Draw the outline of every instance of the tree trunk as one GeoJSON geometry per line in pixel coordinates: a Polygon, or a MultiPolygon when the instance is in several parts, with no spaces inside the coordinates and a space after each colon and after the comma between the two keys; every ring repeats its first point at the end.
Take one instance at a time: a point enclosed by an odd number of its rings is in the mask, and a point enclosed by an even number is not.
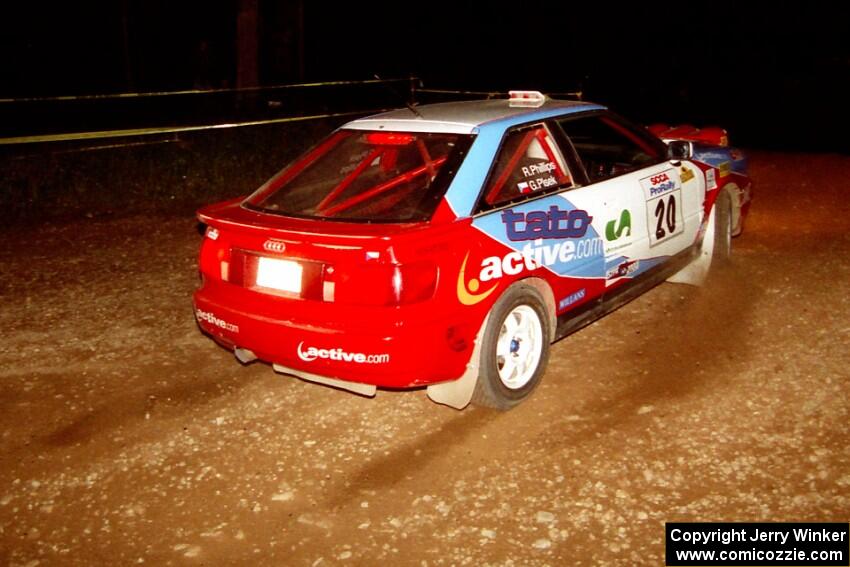
{"type": "Polygon", "coordinates": [[[236,84],[237,88],[258,86],[258,0],[239,0],[239,5],[237,19],[237,77],[236,84]]]}

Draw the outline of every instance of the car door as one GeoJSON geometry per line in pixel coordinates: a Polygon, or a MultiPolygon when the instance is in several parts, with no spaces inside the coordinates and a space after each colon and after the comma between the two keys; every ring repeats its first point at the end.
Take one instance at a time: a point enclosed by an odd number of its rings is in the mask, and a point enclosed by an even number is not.
{"type": "Polygon", "coordinates": [[[604,256],[601,239],[593,226],[593,213],[574,203],[571,196],[583,193],[583,176],[574,176],[578,166],[572,153],[564,155],[552,132],[553,124],[534,123],[513,128],[506,133],[479,200],[472,225],[485,236],[482,246],[480,272],[476,284],[483,290],[495,289],[495,285],[532,275],[545,278],[553,292],[557,314],[584,306],[589,307],[600,299],[604,290],[604,256]]]}
{"type": "Polygon", "coordinates": [[[606,287],[609,293],[688,248],[695,240],[702,217],[702,205],[705,190],[703,177],[693,164],[667,161],[665,145],[644,131],[608,113],[595,113],[574,117],[567,117],[557,122],[575,152],[588,178],[588,187],[570,196],[576,204],[594,212],[593,226],[604,241],[606,287]]]}

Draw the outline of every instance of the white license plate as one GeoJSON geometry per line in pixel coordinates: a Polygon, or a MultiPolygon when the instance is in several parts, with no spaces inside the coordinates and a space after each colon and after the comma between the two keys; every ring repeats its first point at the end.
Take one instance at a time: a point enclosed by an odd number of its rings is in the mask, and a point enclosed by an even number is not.
{"type": "Polygon", "coordinates": [[[302,266],[294,261],[263,257],[259,257],[257,268],[256,285],[262,287],[283,291],[295,293],[300,293],[302,285],[302,266]]]}

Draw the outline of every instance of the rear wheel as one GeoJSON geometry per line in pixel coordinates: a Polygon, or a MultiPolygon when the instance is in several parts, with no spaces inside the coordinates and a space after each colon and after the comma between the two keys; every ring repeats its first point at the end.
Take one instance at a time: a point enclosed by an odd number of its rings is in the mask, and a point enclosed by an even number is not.
{"type": "Polygon", "coordinates": [[[516,284],[505,292],[492,308],[481,346],[480,372],[472,398],[472,403],[501,410],[510,409],[529,396],[539,383],[548,361],[550,328],[544,300],[538,290],[526,284],[516,284]]]}

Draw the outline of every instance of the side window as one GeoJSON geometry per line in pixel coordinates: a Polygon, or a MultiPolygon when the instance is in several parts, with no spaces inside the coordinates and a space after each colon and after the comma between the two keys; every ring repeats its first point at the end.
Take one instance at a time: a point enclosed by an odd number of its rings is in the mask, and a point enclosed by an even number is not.
{"type": "Polygon", "coordinates": [[[664,157],[664,150],[661,143],[653,140],[644,133],[608,116],[600,115],[561,120],[558,123],[569,138],[584,166],[590,182],[598,181],[630,172],[658,162],[664,157]]]}
{"type": "Polygon", "coordinates": [[[509,132],[505,139],[490,177],[485,187],[484,198],[481,207],[485,209],[491,208],[510,202],[525,199],[537,193],[557,188],[569,187],[573,185],[573,178],[549,130],[542,124],[509,132]]]}

